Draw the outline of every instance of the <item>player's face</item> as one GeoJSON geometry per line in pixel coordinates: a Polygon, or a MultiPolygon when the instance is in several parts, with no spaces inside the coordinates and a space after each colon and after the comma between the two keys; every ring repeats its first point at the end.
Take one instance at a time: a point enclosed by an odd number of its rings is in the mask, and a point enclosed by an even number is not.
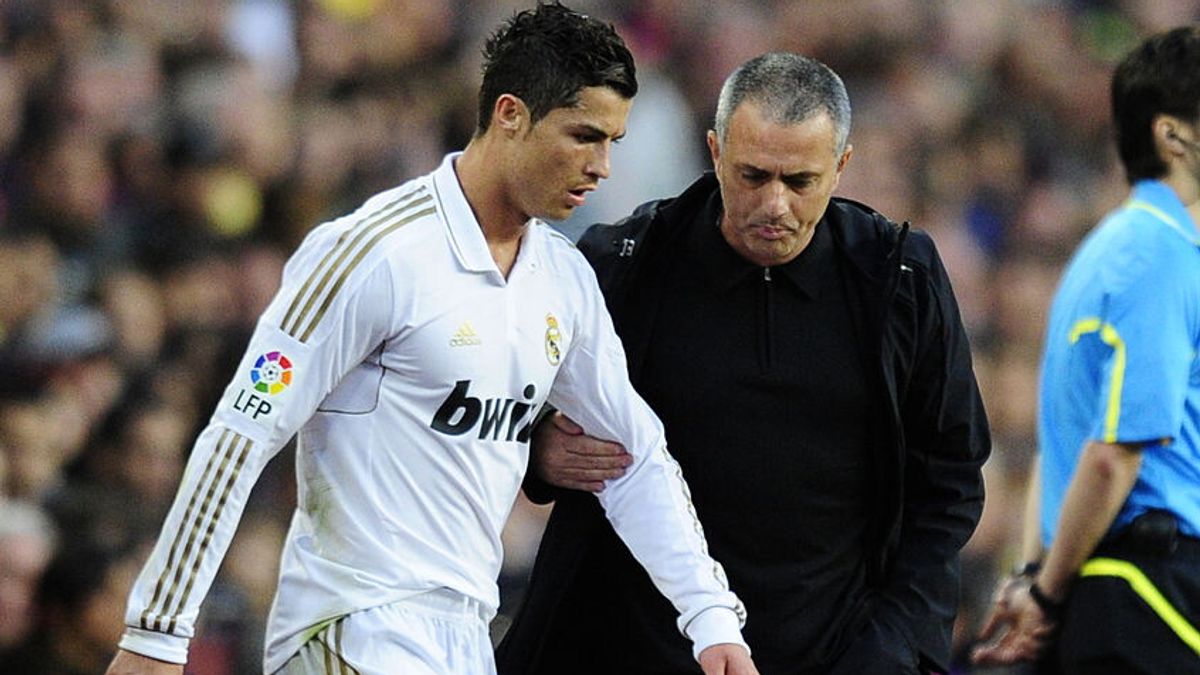
{"type": "Polygon", "coordinates": [[[581,90],[576,106],[554,109],[530,128],[518,145],[512,189],[518,206],[525,215],[551,220],[561,220],[569,217],[573,210],[584,203],[587,193],[595,189],[601,180],[609,177],[611,144],[623,136],[631,102],[608,87],[588,87],[581,90]]]}
{"type": "Polygon", "coordinates": [[[719,143],[715,132],[709,131],[708,141],[724,204],[720,228],[726,240],[741,256],[758,265],[771,266],[783,264],[793,259],[807,246],[828,204],[852,150],[849,146],[840,156],[836,151],[835,126],[827,113],[820,113],[800,123],[778,123],[764,117],[758,104],[748,101],[739,105],[731,115],[724,144],[719,143]]]}

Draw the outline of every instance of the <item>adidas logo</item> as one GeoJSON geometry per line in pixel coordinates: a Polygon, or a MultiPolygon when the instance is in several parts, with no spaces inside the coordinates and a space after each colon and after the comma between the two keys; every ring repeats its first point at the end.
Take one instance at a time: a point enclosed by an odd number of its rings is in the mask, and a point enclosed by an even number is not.
{"type": "Polygon", "coordinates": [[[463,323],[453,335],[449,341],[450,346],[454,347],[471,346],[476,346],[482,344],[481,340],[471,325],[469,321],[463,323]]]}

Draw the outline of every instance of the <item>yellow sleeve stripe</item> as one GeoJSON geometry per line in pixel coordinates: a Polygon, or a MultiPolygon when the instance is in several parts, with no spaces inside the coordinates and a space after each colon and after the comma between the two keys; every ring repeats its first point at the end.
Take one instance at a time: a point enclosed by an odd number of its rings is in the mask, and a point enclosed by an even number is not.
{"type": "Polygon", "coordinates": [[[1200,632],[1181,614],[1170,603],[1143,572],[1130,562],[1109,558],[1095,558],[1085,563],[1079,575],[1083,577],[1095,577],[1104,576],[1121,578],[1127,582],[1138,596],[1142,598],[1163,621],[1187,646],[1200,655],[1200,632]]]}
{"type": "Polygon", "coordinates": [[[1099,333],[1100,340],[1114,349],[1114,360],[1111,377],[1109,398],[1106,408],[1103,442],[1114,444],[1117,440],[1117,433],[1120,416],[1121,396],[1126,365],[1126,345],[1115,328],[1110,324],[1102,322],[1099,318],[1087,318],[1076,323],[1069,333],[1069,342],[1074,345],[1084,334],[1099,333]]]}

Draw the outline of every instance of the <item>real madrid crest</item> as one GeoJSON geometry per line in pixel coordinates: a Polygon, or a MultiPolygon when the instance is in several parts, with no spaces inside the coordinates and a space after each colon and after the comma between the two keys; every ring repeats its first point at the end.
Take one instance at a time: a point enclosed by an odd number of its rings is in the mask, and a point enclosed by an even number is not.
{"type": "Polygon", "coordinates": [[[553,366],[558,366],[562,359],[561,345],[562,337],[559,328],[558,322],[556,318],[551,312],[546,315],[545,351],[548,361],[553,366]]]}

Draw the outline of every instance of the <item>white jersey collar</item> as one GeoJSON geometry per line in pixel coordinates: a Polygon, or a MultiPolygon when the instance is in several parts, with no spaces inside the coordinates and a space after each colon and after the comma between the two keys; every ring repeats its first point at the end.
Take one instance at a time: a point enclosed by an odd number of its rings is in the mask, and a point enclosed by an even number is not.
{"type": "MultiPolygon", "coordinates": [[[[432,174],[433,184],[448,226],[448,233],[455,253],[460,263],[468,270],[476,272],[498,272],[480,225],[461,187],[454,165],[463,152],[455,152],[447,155],[439,167],[432,174]]],[[[531,219],[522,240],[517,263],[536,260],[536,236],[531,236],[539,224],[538,219],[531,219]]]]}

